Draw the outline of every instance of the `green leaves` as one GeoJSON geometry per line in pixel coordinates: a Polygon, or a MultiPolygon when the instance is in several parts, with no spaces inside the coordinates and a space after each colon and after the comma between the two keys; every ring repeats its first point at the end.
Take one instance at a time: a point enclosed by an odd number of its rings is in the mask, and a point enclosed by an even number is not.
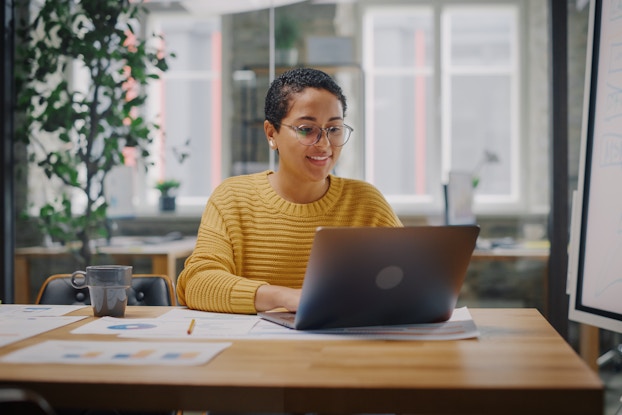
{"type": "Polygon", "coordinates": [[[180,183],[178,180],[172,179],[168,179],[170,180],[162,180],[157,182],[155,186],[155,188],[159,190],[160,191],[162,196],[169,196],[171,191],[180,187],[180,183]]]}
{"type": "MultiPolygon", "coordinates": [[[[39,218],[43,231],[63,243],[79,241],[83,244],[82,254],[90,256],[89,241],[93,236],[106,234],[107,203],[104,196],[104,179],[110,170],[124,162],[123,151],[125,147],[135,147],[137,157],[145,158],[145,165],[150,165],[148,146],[159,126],[137,115],[147,98],[145,86],[167,69],[166,55],[150,46],[150,39],[138,39],[136,27],[144,11],[140,3],[123,0],[45,0],[32,20],[16,30],[21,42],[16,49],[17,112],[21,116],[15,140],[28,144],[30,165],[41,169],[51,183],[64,183],[61,195],[45,203],[39,210],[39,218]],[[81,199],[80,210],[71,201],[81,199]]],[[[87,265],[91,258],[83,258],[87,265]]]]}

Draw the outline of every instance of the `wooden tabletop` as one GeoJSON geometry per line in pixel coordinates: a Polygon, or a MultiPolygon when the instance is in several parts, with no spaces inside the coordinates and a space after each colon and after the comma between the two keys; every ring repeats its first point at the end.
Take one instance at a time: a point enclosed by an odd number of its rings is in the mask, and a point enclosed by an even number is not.
{"type": "MultiPolygon", "coordinates": [[[[191,367],[34,364],[16,364],[0,363],[0,384],[20,385],[39,392],[57,407],[145,410],[180,409],[226,411],[282,412],[453,414],[603,414],[603,385],[598,377],[535,309],[470,309],[481,335],[478,339],[452,341],[312,340],[234,340],[232,345],[207,364],[191,367]]],[[[0,348],[0,356],[46,339],[60,339],[128,341],[103,335],[76,335],[69,332],[92,318],[88,319],[0,348]]],[[[126,317],[154,317],[170,309],[165,307],[128,307],[126,317]]],[[[87,308],[76,313],[91,313],[87,308]]]]}
{"type": "Polygon", "coordinates": [[[517,247],[515,248],[503,248],[481,249],[477,249],[473,252],[472,261],[483,260],[492,260],[496,261],[511,260],[525,260],[544,261],[548,261],[549,257],[549,248],[531,248],[517,247]]]}

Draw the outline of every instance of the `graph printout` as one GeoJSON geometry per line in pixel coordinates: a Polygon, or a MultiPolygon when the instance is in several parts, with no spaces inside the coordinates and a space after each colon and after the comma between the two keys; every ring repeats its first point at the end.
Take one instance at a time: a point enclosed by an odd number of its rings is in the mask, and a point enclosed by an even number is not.
{"type": "MultiPolygon", "coordinates": [[[[52,330],[59,327],[73,323],[85,318],[84,316],[37,316],[25,317],[21,315],[0,315],[0,347],[52,330]]],[[[7,306],[2,306],[3,309],[7,306]]]]}
{"type": "Polygon", "coordinates": [[[50,340],[32,346],[21,349],[4,356],[1,360],[7,363],[31,363],[36,364],[45,363],[80,364],[133,365],[156,365],[189,366],[205,364],[231,344],[226,342],[210,343],[155,342],[115,341],[92,341],[50,340]]]}

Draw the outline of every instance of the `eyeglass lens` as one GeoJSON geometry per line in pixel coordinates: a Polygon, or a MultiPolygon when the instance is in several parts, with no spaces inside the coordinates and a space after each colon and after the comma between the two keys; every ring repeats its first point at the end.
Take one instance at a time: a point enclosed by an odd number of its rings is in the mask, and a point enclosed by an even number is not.
{"type": "Polygon", "coordinates": [[[299,141],[305,145],[310,146],[315,144],[321,140],[322,131],[325,131],[328,139],[332,145],[341,146],[347,142],[351,133],[351,129],[346,126],[336,126],[324,128],[321,128],[317,126],[312,126],[302,125],[295,128],[299,141]]]}

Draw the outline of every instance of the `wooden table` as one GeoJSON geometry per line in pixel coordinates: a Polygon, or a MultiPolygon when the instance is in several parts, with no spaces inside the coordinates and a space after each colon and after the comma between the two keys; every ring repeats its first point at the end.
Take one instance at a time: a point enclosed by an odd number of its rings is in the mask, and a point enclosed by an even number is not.
{"type": "Polygon", "coordinates": [[[481,249],[475,249],[472,256],[472,261],[510,261],[527,260],[542,261],[548,263],[549,257],[549,248],[526,248],[518,247],[516,248],[503,248],[481,249]]]}
{"type": "MultiPolygon", "coordinates": [[[[277,412],[452,414],[528,414],[603,415],[603,384],[598,377],[535,309],[470,309],[481,334],[480,338],[454,341],[308,340],[234,340],[231,346],[205,365],[185,367],[105,366],[42,364],[9,364],[0,362],[0,384],[26,387],[40,393],[56,407],[89,407],[95,409],[157,410],[170,409],[228,411],[277,412]]],[[[102,335],[76,335],[69,332],[91,318],[0,348],[0,355],[46,339],[64,339],[129,341],[102,335]]],[[[152,317],[167,311],[166,307],[128,307],[127,317],[152,317]]],[[[87,307],[77,313],[91,313],[87,307]]],[[[188,338],[181,341],[202,341],[188,338]]]]}
{"type": "MultiPolygon", "coordinates": [[[[129,264],[133,258],[145,257],[150,259],[152,264],[151,273],[156,274],[168,275],[175,283],[177,275],[177,259],[184,259],[191,254],[195,246],[196,238],[184,238],[179,240],[167,241],[156,243],[145,243],[143,237],[114,237],[109,245],[104,245],[96,247],[96,252],[111,256],[117,264],[129,264]]],[[[69,255],[67,249],[61,246],[53,247],[37,247],[16,248],[15,253],[15,274],[14,278],[15,290],[15,303],[26,304],[30,302],[30,279],[29,260],[36,258],[51,258],[69,255]]],[[[67,270],[68,274],[74,270],[67,270]]]]}
{"type": "Polygon", "coordinates": [[[471,258],[471,263],[486,262],[495,262],[516,263],[520,261],[533,261],[542,264],[542,294],[544,301],[542,305],[544,314],[548,313],[547,302],[549,259],[549,248],[534,248],[517,246],[517,247],[500,248],[496,247],[491,249],[475,249],[471,258]]]}

